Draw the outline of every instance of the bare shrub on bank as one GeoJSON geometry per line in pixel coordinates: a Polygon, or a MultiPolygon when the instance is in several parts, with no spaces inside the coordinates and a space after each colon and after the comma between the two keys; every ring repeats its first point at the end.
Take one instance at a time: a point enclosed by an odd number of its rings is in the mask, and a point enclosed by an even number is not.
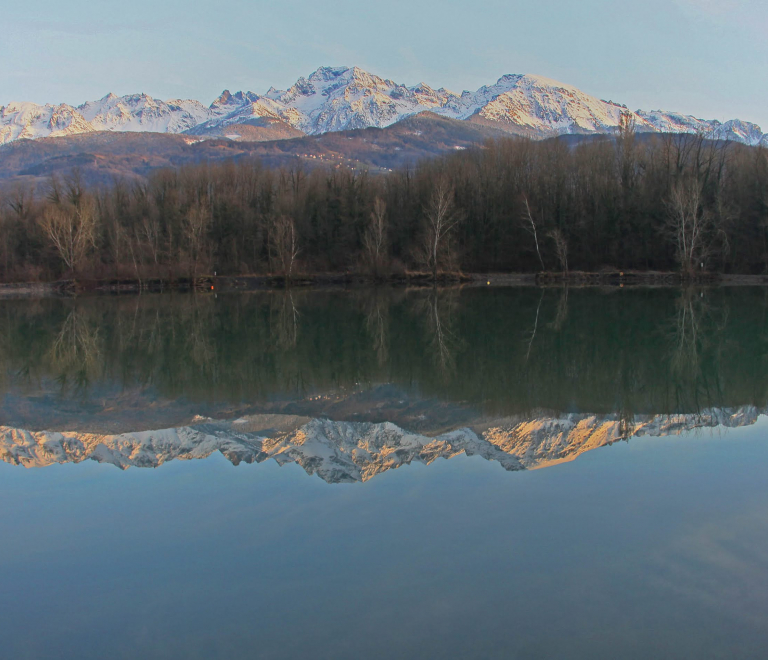
{"type": "MultiPolygon", "coordinates": [[[[199,205],[194,205],[188,212],[185,218],[185,230],[190,252],[193,262],[193,280],[197,277],[198,266],[206,248],[205,241],[208,228],[210,221],[210,213],[199,205]]],[[[137,229],[137,239],[139,234],[137,229]]]]}

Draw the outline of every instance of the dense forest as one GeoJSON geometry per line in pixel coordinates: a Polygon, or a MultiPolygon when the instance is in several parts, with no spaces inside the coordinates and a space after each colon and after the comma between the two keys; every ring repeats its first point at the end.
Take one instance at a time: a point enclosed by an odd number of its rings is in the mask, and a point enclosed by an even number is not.
{"type": "Polygon", "coordinates": [[[690,275],[702,272],[761,273],[768,271],[768,150],[691,135],[639,135],[626,125],[614,136],[583,140],[510,138],[495,140],[377,176],[341,167],[310,167],[299,159],[293,166],[270,170],[253,159],[156,171],[146,181],[128,183],[116,180],[109,186],[87,186],[76,170],[66,177],[52,178],[43,192],[16,186],[0,200],[0,281],[23,281],[68,278],[168,278],[269,273],[292,277],[301,273],[356,272],[378,277],[415,270],[438,276],[442,272],[600,271],[608,268],[677,271],[690,275]]]}

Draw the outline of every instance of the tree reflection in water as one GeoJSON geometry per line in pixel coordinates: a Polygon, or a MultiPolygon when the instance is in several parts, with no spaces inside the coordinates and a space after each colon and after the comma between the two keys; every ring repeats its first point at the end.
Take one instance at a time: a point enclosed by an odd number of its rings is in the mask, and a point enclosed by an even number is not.
{"type": "Polygon", "coordinates": [[[336,398],[386,385],[419,399],[469,407],[486,416],[537,414],[541,411],[619,414],[626,437],[632,434],[636,414],[671,414],[747,405],[766,406],[766,298],[762,289],[640,289],[634,290],[475,288],[464,289],[327,291],[300,289],[214,296],[197,294],[6,301],[0,304],[0,381],[6,392],[24,397],[48,383],[58,383],[57,400],[97,398],[107,389],[144,388],[164,399],[259,405],[280,400],[301,407],[302,402],[332,393],[336,398]]]}

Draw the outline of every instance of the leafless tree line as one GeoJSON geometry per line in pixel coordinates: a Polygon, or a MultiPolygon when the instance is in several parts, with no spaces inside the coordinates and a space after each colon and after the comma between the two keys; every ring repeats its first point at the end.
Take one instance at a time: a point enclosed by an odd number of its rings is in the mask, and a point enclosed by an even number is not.
{"type": "Polygon", "coordinates": [[[381,175],[342,169],[309,169],[300,163],[283,169],[268,169],[255,162],[222,163],[159,171],[142,183],[116,181],[109,187],[88,186],[77,172],[51,181],[42,193],[19,184],[0,199],[0,278],[5,281],[73,277],[150,279],[222,274],[275,273],[290,279],[302,271],[361,271],[377,278],[396,272],[421,269],[437,279],[441,273],[460,270],[487,271],[597,270],[604,267],[673,270],[693,275],[701,271],[768,272],[768,151],[712,140],[702,135],[641,136],[628,120],[614,136],[572,144],[561,140],[504,139],[381,175]]]}

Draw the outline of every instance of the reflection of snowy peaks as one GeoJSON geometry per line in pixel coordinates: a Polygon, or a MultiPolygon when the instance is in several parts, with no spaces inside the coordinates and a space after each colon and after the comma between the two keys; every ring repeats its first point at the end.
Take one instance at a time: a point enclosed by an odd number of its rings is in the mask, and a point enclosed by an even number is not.
{"type": "MultiPolygon", "coordinates": [[[[69,432],[36,432],[0,427],[0,458],[8,463],[33,467],[90,459],[120,467],[156,467],[170,460],[204,458],[219,450],[232,464],[260,462],[272,458],[280,464],[298,463],[310,474],[316,474],[329,483],[365,481],[382,472],[413,462],[429,463],[438,458],[450,458],[458,454],[478,455],[489,461],[498,461],[507,471],[533,469],[570,460],[587,451],[613,443],[627,435],[626,425],[615,416],[574,415],[515,421],[478,434],[467,427],[432,437],[409,433],[391,423],[352,423],[315,419],[303,424],[289,424],[290,430],[264,432],[265,422],[260,416],[229,422],[208,422],[181,428],[110,435],[69,432]]],[[[754,407],[733,410],[714,410],[695,415],[651,416],[636,418],[631,433],[635,435],[664,436],[705,427],[737,427],[755,423],[759,413],[754,407]]]]}
{"type": "MultiPolygon", "coordinates": [[[[626,109],[614,103],[602,101],[575,88],[540,76],[528,75],[504,75],[495,84],[459,94],[443,89],[435,90],[423,83],[410,87],[380,78],[357,67],[321,67],[307,78],[301,78],[286,91],[271,88],[263,95],[247,92],[224,92],[208,108],[194,100],[161,101],[143,94],[118,97],[111,94],[78,107],[12,103],[0,109],[0,145],[17,139],[68,135],[93,131],[146,131],[168,133],[187,132],[202,135],[215,132],[226,126],[262,119],[278,120],[307,134],[371,127],[385,127],[416,113],[430,111],[449,118],[474,121],[533,136],[574,133],[602,133],[614,131],[626,109]]],[[[722,123],[664,111],[631,113],[638,131],[663,132],[700,132],[749,144],[768,144],[768,138],[757,125],[737,120],[722,123]]]]}

